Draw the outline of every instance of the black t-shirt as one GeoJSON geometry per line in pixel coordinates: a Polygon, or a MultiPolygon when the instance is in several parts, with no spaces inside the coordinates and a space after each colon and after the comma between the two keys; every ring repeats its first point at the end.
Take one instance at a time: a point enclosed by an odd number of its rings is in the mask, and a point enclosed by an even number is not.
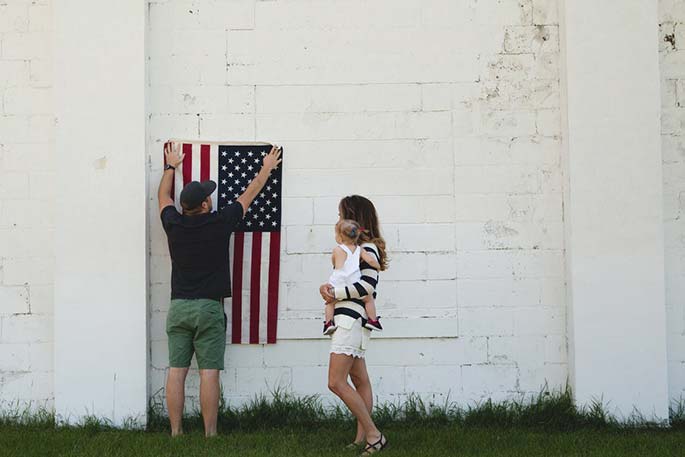
{"type": "Polygon", "coordinates": [[[243,209],[241,203],[235,202],[220,211],[191,216],[182,215],[171,205],[164,208],[161,213],[161,220],[167,236],[172,265],[172,275],[171,279],[172,299],[218,299],[231,296],[229,260],[229,241],[232,233],[243,217],[243,209]]]}

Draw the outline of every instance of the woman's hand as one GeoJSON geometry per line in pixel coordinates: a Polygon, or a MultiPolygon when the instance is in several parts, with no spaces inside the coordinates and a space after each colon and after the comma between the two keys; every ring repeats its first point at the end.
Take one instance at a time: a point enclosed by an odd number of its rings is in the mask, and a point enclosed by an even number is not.
{"type": "Polygon", "coordinates": [[[333,288],[331,284],[326,283],[320,286],[320,291],[319,289],[322,299],[327,303],[331,303],[329,302],[335,301],[335,297],[331,291],[332,287],[333,288]]]}

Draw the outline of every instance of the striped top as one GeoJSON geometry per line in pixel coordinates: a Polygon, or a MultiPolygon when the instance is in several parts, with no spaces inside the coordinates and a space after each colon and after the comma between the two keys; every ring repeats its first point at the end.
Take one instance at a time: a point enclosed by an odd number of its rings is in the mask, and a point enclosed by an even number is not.
{"type": "MultiPolygon", "coordinates": [[[[376,288],[379,278],[379,271],[362,260],[360,264],[361,279],[350,286],[342,287],[336,287],[334,294],[336,299],[341,301],[336,303],[335,307],[336,323],[341,319],[349,318],[355,321],[361,317],[363,322],[367,317],[362,298],[370,295],[376,299],[376,288]]],[[[376,245],[372,243],[362,243],[361,248],[375,256],[380,264],[380,257],[376,245]]]]}

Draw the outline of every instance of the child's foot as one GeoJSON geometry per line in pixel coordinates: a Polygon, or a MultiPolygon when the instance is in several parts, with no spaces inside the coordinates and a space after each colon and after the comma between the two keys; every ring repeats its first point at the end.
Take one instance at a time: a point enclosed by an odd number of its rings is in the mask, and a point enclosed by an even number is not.
{"type": "Polygon", "coordinates": [[[375,319],[376,320],[368,319],[364,325],[366,329],[378,331],[383,331],[383,327],[380,323],[380,316],[375,319]]]}
{"type": "Polygon", "coordinates": [[[337,327],[333,320],[328,320],[330,321],[324,322],[323,330],[323,334],[326,335],[330,335],[336,331],[337,327]]]}

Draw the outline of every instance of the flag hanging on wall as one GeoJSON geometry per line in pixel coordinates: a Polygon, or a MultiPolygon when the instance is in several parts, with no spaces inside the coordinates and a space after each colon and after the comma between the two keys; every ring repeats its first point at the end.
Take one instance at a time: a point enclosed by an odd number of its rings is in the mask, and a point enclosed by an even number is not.
{"type": "MultiPolygon", "coordinates": [[[[275,343],[277,326],[281,233],[281,207],[282,165],[273,171],[264,187],[249,208],[244,218],[234,233],[229,245],[229,257],[232,279],[232,297],[223,300],[228,318],[229,341],[234,344],[245,344],[275,343]]],[[[183,186],[192,181],[214,180],[217,184],[217,189],[211,197],[214,210],[219,210],[233,202],[242,194],[261,168],[264,156],[270,152],[272,145],[267,143],[209,142],[171,140],[175,143],[180,143],[182,151],[185,155],[183,162],[177,169],[172,194],[179,210],[180,193],[183,186]]]]}

